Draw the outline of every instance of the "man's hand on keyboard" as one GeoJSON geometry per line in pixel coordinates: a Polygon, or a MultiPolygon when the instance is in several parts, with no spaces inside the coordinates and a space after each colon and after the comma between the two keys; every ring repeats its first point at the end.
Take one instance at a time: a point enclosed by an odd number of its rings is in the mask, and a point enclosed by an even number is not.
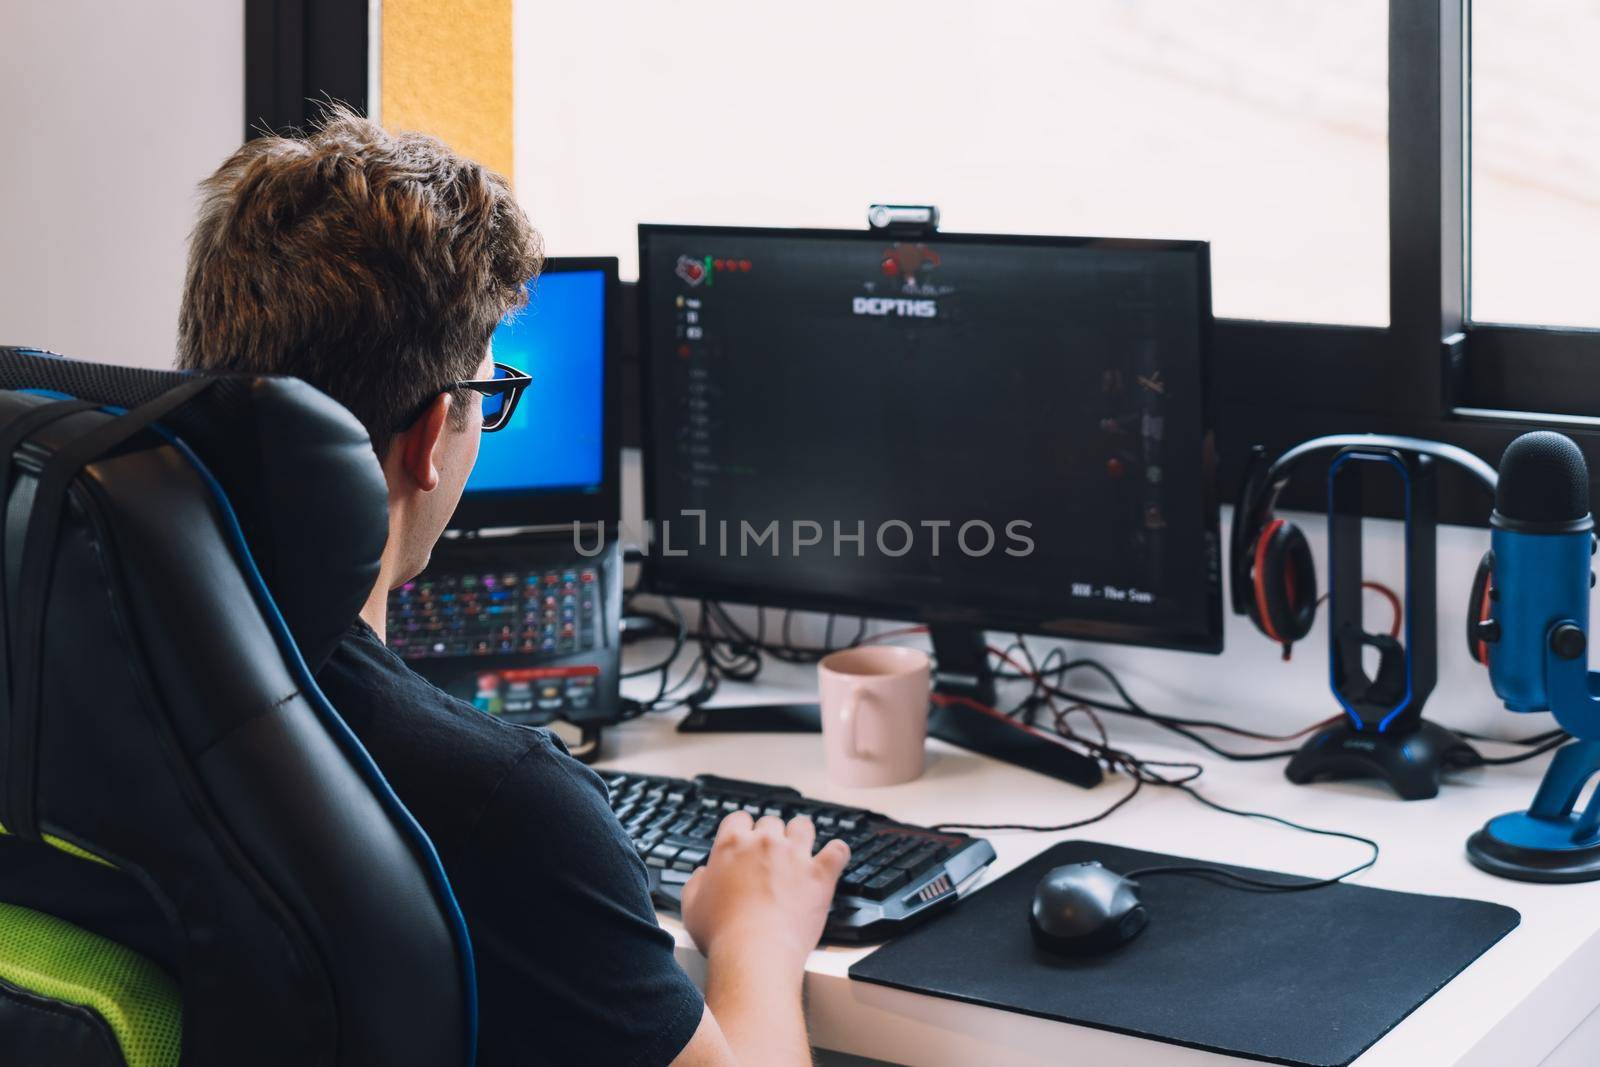
{"type": "Polygon", "coordinates": [[[723,954],[757,953],[773,966],[792,971],[798,980],[808,953],[818,944],[830,908],[837,880],[848,862],[851,850],[843,841],[835,840],[813,854],[817,831],[808,818],[796,818],[786,823],[771,814],[753,822],[751,814],[738,810],[722,819],[708,863],[692,875],[683,891],[682,914],[685,926],[702,952],[712,960],[723,954]]]}

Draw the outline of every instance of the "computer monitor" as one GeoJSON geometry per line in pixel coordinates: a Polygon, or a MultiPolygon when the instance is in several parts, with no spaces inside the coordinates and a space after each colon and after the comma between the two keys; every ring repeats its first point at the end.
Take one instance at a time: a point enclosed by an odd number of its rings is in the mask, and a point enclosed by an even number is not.
{"type": "Polygon", "coordinates": [[[483,435],[478,459],[451,523],[451,529],[617,522],[619,518],[619,448],[617,407],[620,316],[616,258],[548,258],[539,276],[529,286],[528,303],[499,326],[491,339],[494,358],[528,372],[533,378],[506,428],[483,435]]]}
{"type": "Polygon", "coordinates": [[[640,322],[645,394],[645,514],[654,529],[643,582],[660,594],[926,622],[934,634],[941,667],[985,671],[980,634],[987,629],[1208,652],[1222,649],[1221,583],[1209,360],[1211,317],[1208,246],[1203,242],[948,234],[896,238],[873,232],[644,225],[640,229],[640,322]]]}

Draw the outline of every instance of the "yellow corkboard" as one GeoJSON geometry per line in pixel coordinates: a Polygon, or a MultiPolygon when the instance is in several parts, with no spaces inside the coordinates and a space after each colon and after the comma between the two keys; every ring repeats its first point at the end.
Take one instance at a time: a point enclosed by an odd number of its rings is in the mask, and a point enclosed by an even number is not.
{"type": "Polygon", "coordinates": [[[511,179],[513,168],[513,105],[512,0],[382,0],[380,11],[380,120],[391,130],[417,130],[437,136],[450,147],[511,179]]]}

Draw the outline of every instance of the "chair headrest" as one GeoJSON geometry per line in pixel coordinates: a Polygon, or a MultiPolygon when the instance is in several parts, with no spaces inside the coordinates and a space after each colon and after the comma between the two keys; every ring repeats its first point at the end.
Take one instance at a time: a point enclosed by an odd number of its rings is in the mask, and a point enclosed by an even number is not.
{"type": "MultiPolygon", "coordinates": [[[[345,408],[297,378],[225,374],[209,389],[162,421],[166,430],[183,441],[219,481],[237,516],[247,545],[308,666],[317,670],[364,604],[374,584],[387,535],[387,491],[383,474],[364,428],[345,408]]],[[[187,373],[80,362],[34,349],[0,346],[0,390],[56,393],[113,407],[134,408],[189,378],[187,373]]]]}

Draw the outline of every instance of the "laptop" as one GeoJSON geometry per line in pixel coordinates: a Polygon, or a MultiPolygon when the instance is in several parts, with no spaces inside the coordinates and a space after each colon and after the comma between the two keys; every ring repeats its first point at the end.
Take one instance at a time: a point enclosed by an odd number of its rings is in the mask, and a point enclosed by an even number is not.
{"type": "Polygon", "coordinates": [[[478,460],[457,510],[426,571],[390,594],[388,610],[389,646],[432,683],[486,712],[515,722],[542,726],[558,720],[587,728],[619,719],[621,585],[618,384],[620,313],[616,258],[550,258],[529,290],[528,305],[499,326],[492,339],[493,358],[533,376],[507,427],[483,435],[478,460]]]}

